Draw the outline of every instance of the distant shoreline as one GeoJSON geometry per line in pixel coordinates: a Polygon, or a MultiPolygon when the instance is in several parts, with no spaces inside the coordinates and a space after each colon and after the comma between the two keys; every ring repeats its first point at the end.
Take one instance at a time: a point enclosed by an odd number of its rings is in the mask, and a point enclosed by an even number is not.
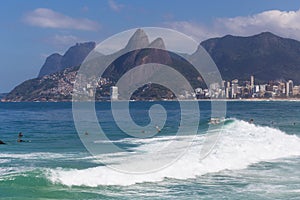
{"type": "Polygon", "coordinates": [[[255,102],[266,101],[272,101],[285,102],[283,101],[290,102],[300,102],[300,98],[296,99],[297,98],[293,99],[295,98],[285,99],[280,99],[264,98],[253,98],[251,99],[212,99],[215,101],[230,101],[228,102],[242,101],[251,102],[251,101],[255,102]]]}
{"type": "MultiPolygon", "coordinates": [[[[251,99],[194,99],[196,100],[191,99],[187,99],[173,100],[174,99],[166,100],[132,100],[129,102],[156,102],[181,101],[185,102],[184,101],[190,102],[188,101],[205,101],[203,102],[210,101],[215,101],[234,102],[300,102],[300,98],[281,99],[265,98],[253,98],[251,99]]],[[[0,101],[0,103],[71,103],[74,101],[0,101]]],[[[95,101],[95,103],[106,102],[112,102],[110,101],[95,101]]],[[[127,100],[118,100],[114,102],[124,102],[127,100]]],[[[87,102],[92,102],[90,101],[84,101],[87,102]]]]}

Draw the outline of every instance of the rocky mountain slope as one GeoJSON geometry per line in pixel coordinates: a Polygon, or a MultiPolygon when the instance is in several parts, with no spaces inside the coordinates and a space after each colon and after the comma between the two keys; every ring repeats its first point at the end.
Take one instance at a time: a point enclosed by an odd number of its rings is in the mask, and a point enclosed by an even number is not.
{"type": "Polygon", "coordinates": [[[280,37],[268,32],[265,32],[260,34],[248,37],[239,37],[228,35],[226,37],[210,39],[203,42],[201,44],[208,52],[218,67],[223,78],[227,80],[239,79],[246,80],[252,75],[254,75],[256,79],[261,82],[267,82],[271,80],[287,80],[291,79],[298,84],[300,83],[300,42],[295,40],[283,38],[280,37]]]}
{"type": "Polygon", "coordinates": [[[64,55],[61,55],[57,53],[55,53],[46,58],[46,60],[39,73],[38,77],[42,77],[43,76],[52,74],[63,70],[69,67],[79,66],[84,60],[89,53],[95,48],[96,44],[95,42],[87,42],[85,43],[77,43],[76,45],[69,48],[64,55]]]}

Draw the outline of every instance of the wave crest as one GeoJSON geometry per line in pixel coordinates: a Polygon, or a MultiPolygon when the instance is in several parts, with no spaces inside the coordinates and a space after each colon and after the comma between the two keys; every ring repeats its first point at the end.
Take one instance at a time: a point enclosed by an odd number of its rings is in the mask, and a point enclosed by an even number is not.
{"type": "MultiPolygon", "coordinates": [[[[268,127],[259,126],[243,121],[234,119],[232,123],[229,123],[222,128],[222,133],[219,141],[208,156],[201,160],[199,156],[203,142],[203,136],[199,135],[192,146],[184,156],[168,167],[156,172],[145,174],[128,174],[116,171],[107,167],[102,166],[80,170],[74,169],[51,169],[47,170],[47,176],[52,182],[72,186],[78,186],[83,185],[93,187],[101,185],[130,185],[145,182],[155,182],[162,181],[166,178],[183,179],[194,178],[209,173],[218,172],[224,170],[232,170],[243,169],[252,164],[264,161],[295,156],[300,156],[300,138],[294,135],[289,135],[280,130],[268,127]]],[[[146,151],[159,146],[165,141],[160,138],[148,140],[146,140],[138,147],[134,150],[139,150],[146,151]]],[[[122,162],[126,162],[126,158],[119,155],[114,160],[120,159],[122,162]]],[[[173,144],[180,144],[180,140],[173,144]]],[[[143,164],[149,164],[150,160],[143,164]]],[[[173,152],[166,152],[167,155],[173,152]]],[[[132,142],[138,142],[133,140],[132,142]]]]}

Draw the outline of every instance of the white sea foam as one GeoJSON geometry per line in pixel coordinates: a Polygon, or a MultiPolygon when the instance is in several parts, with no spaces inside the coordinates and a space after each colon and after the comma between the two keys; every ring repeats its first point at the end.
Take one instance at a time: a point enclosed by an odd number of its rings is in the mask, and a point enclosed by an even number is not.
{"type": "Polygon", "coordinates": [[[6,167],[4,168],[0,167],[0,180],[6,179],[9,178],[13,178],[13,176],[22,174],[22,175],[29,171],[32,171],[36,169],[33,167],[23,167],[19,166],[17,167],[6,167]]]}
{"type": "Polygon", "coordinates": [[[7,163],[11,161],[10,159],[1,159],[0,157],[0,164],[7,163]]]}
{"type": "Polygon", "coordinates": [[[0,153],[0,164],[2,159],[21,159],[28,160],[45,159],[54,159],[78,157],[78,154],[62,154],[58,153],[42,152],[35,152],[33,153],[0,153]]]}
{"type": "MultiPolygon", "coordinates": [[[[80,170],[68,169],[51,169],[47,170],[47,176],[52,182],[59,183],[70,186],[77,185],[82,185],[94,187],[101,185],[130,185],[145,182],[154,182],[161,181],[165,178],[183,179],[194,178],[209,173],[217,172],[228,169],[229,170],[243,169],[252,164],[262,161],[268,161],[281,158],[296,156],[300,156],[300,138],[294,135],[288,135],[281,131],[273,128],[257,126],[243,121],[235,120],[234,122],[225,126],[223,132],[219,141],[213,150],[205,159],[199,160],[201,147],[203,143],[203,136],[199,136],[193,146],[177,161],[168,167],[156,172],[144,174],[129,174],[116,171],[107,167],[102,166],[80,170]]],[[[154,148],[158,148],[167,141],[160,139],[155,140],[154,138],[150,140],[144,140],[142,144],[134,150],[150,151],[154,148]]],[[[126,155],[122,156],[118,155],[115,159],[120,161],[120,163],[128,161],[126,155]]],[[[177,145],[180,147],[180,141],[175,141],[173,150],[178,150],[177,145]]],[[[151,161],[145,161],[144,166],[148,165],[151,161]]],[[[165,152],[165,156],[173,152],[165,152]]],[[[159,159],[163,159],[163,156],[159,156],[159,159]]],[[[143,164],[141,161],[139,165],[143,164]]]]}

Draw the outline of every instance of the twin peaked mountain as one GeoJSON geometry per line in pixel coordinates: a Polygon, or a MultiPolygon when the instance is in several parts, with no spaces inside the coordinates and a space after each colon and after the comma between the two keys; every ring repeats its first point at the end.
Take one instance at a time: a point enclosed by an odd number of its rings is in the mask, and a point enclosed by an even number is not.
{"type": "MultiPolygon", "coordinates": [[[[77,44],[68,49],[66,53],[63,55],[56,53],[53,54],[48,57],[47,58],[39,73],[38,77],[40,77],[58,72],[70,67],[80,66],[89,53],[96,47],[96,42],[88,42],[86,43],[77,44]]],[[[152,48],[156,48],[165,49],[164,41],[160,38],[156,39],[150,43],[147,35],[142,29],[138,29],[133,35],[128,42],[125,48],[126,49],[146,48],[147,47],[152,48]]]]}
{"type": "MultiPolygon", "coordinates": [[[[300,42],[295,40],[282,38],[268,32],[265,32],[260,34],[248,37],[239,37],[228,35],[221,38],[215,38],[204,41],[200,44],[209,53],[216,64],[224,80],[240,79],[241,80],[247,80],[253,74],[258,82],[267,82],[271,80],[285,80],[292,79],[296,84],[300,84],[300,42]]],[[[63,55],[53,54],[47,58],[45,63],[41,69],[38,78],[29,80],[24,82],[12,90],[3,101],[66,101],[71,100],[71,96],[73,80],[80,65],[86,57],[95,47],[95,42],[87,42],[89,43],[77,44],[72,47],[63,55]]],[[[106,73],[107,77],[113,80],[117,79],[132,66],[136,66],[142,64],[148,59],[152,62],[175,66],[178,71],[191,78],[191,82],[202,87],[201,83],[197,83],[197,77],[193,77],[194,71],[185,63],[173,55],[167,53],[155,52],[151,52],[152,56],[149,57],[149,52],[142,50],[138,50],[128,55],[124,55],[115,61],[106,73]]],[[[148,38],[143,30],[138,29],[133,35],[124,49],[145,48],[157,48],[164,49],[164,42],[160,37],[150,43],[148,38]]],[[[151,99],[169,98],[166,90],[156,95],[150,92],[147,94],[143,93],[135,94],[137,99],[151,99]]],[[[103,88],[98,97],[108,95],[108,91],[109,85],[103,88]]]]}

